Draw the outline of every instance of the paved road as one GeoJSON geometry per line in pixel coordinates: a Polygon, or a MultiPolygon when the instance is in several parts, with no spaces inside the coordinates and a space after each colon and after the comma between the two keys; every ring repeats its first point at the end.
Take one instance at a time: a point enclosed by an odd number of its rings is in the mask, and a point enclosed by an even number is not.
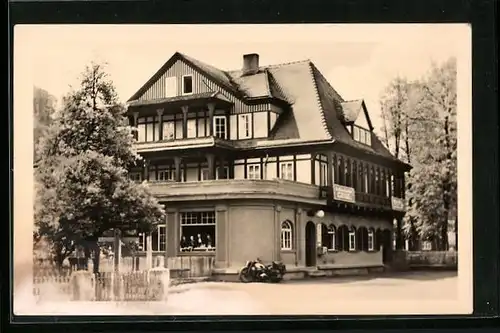
{"type": "MultiPolygon", "coordinates": [[[[182,315],[269,314],[316,314],[373,313],[360,309],[360,302],[368,303],[375,312],[390,304],[395,307],[421,304],[428,307],[444,301],[456,301],[458,289],[458,279],[455,272],[414,272],[376,277],[356,277],[328,278],[294,281],[287,281],[277,284],[252,283],[248,284],[236,283],[208,282],[172,287],[167,303],[152,302],[147,304],[135,302],[125,304],[113,305],[108,303],[92,302],[86,305],[74,302],[66,303],[62,306],[60,302],[45,303],[35,311],[43,314],[74,314],[89,315],[108,314],[149,315],[182,315]]],[[[392,309],[389,314],[394,313],[392,309]]]]}
{"type": "Polygon", "coordinates": [[[207,282],[183,287],[187,291],[171,295],[169,303],[187,311],[214,312],[218,311],[231,313],[239,312],[278,314],[307,314],[320,313],[332,314],[329,309],[339,308],[339,303],[353,301],[361,301],[379,303],[383,306],[383,302],[418,301],[416,302],[454,300],[457,296],[458,287],[457,282],[457,274],[452,272],[413,272],[404,274],[395,274],[390,276],[326,278],[310,280],[288,281],[278,284],[252,283],[248,284],[207,282]],[[198,299],[196,307],[190,303],[194,299],[198,299]]]}

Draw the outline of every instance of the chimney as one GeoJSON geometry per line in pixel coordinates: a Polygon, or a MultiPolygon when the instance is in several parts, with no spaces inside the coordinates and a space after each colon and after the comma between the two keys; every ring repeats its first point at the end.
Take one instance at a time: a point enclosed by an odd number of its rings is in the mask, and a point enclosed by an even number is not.
{"type": "Polygon", "coordinates": [[[251,75],[257,73],[259,68],[259,55],[255,53],[251,53],[253,54],[247,54],[243,55],[243,65],[242,74],[245,75],[251,75]]]}

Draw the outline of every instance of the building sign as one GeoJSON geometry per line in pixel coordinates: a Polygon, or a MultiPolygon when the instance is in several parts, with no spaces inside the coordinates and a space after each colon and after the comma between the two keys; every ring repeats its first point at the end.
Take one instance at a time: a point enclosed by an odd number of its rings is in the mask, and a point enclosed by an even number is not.
{"type": "Polygon", "coordinates": [[[355,203],[355,192],[354,188],[340,185],[336,184],[334,184],[333,189],[333,199],[335,200],[353,203],[355,203]]]}
{"type": "Polygon", "coordinates": [[[405,211],[405,207],[404,200],[400,198],[392,197],[391,198],[391,205],[393,210],[398,211],[405,211]]]}

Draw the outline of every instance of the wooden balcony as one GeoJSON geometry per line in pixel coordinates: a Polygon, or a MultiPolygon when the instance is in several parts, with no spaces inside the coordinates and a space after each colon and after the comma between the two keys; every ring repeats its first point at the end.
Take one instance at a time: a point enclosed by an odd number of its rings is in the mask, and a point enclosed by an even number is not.
{"type": "Polygon", "coordinates": [[[148,153],[162,151],[175,151],[187,149],[215,147],[232,148],[230,144],[226,140],[211,136],[206,137],[189,138],[181,139],[169,140],[165,140],[149,142],[136,142],[134,145],[138,153],[148,153]]]}
{"type": "Polygon", "coordinates": [[[354,188],[342,185],[334,184],[333,188],[331,187],[324,186],[320,188],[320,197],[325,198],[330,198],[332,203],[339,203],[355,205],[371,208],[396,211],[405,212],[405,207],[404,200],[400,198],[383,196],[356,191],[354,188]]]}
{"type": "Polygon", "coordinates": [[[157,181],[151,181],[147,182],[149,189],[159,200],[172,201],[216,200],[239,199],[258,199],[281,200],[305,203],[319,205],[327,205],[327,199],[320,197],[320,188],[314,185],[284,180],[278,179],[269,180],[251,179],[222,179],[218,180],[214,180],[187,182],[157,181]]]}

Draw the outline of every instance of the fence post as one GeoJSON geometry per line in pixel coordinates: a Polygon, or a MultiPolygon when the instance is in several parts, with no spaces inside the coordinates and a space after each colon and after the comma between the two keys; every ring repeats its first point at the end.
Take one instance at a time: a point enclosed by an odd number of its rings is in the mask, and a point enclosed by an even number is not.
{"type": "Polygon", "coordinates": [[[147,242],[147,253],[146,262],[147,268],[148,270],[152,268],[152,238],[151,233],[148,233],[146,237],[147,239],[146,244],[147,242]]]}

